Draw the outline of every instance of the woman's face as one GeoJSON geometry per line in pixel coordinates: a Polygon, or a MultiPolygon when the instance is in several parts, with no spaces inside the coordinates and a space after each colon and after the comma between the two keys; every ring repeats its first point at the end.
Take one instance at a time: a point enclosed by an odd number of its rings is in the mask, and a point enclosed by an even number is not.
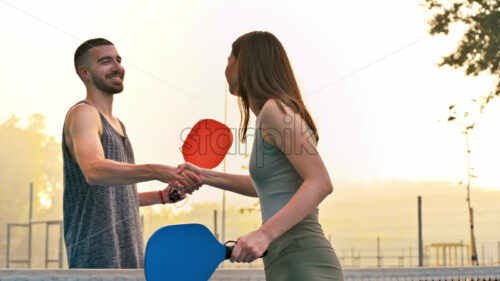
{"type": "Polygon", "coordinates": [[[225,70],[225,74],[229,87],[229,89],[230,93],[234,95],[237,87],[238,75],[238,67],[237,62],[235,56],[231,53],[232,54],[228,57],[228,61],[227,66],[225,70]]]}

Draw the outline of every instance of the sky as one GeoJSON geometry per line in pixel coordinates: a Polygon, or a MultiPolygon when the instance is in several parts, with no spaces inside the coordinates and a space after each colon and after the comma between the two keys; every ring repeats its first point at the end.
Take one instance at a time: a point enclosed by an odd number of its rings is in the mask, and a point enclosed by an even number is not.
{"type": "MultiPolygon", "coordinates": [[[[0,37],[3,43],[0,55],[0,122],[14,114],[23,119],[37,111],[46,117],[46,133],[60,139],[64,117],[69,107],[85,97],[85,88],[73,69],[73,53],[81,43],[90,38],[103,37],[112,41],[121,55],[126,72],[123,92],[114,98],[114,114],[124,122],[135,150],[136,162],[176,165],[183,161],[179,148],[182,144],[181,132],[204,117],[224,121],[225,69],[232,42],[247,31],[266,30],[276,35],[285,46],[306,103],[319,128],[319,150],[337,189],[348,188],[344,183],[388,180],[427,181],[431,180],[464,181],[466,176],[465,139],[460,126],[446,121],[449,115],[448,106],[452,104],[469,111],[473,108],[470,100],[493,90],[492,78],[486,75],[466,77],[461,70],[436,66],[441,58],[453,50],[464,29],[458,25],[448,36],[432,36],[428,35],[427,15],[420,1],[187,1],[0,1],[0,37]]],[[[496,164],[500,156],[498,125],[500,105],[495,99],[482,114],[476,116],[477,125],[471,136],[472,166],[477,177],[472,184],[499,190],[496,164]]],[[[235,173],[247,173],[243,166],[249,161],[244,152],[227,157],[227,171],[235,173]]],[[[240,118],[236,98],[229,96],[227,126],[238,128],[240,118]]],[[[208,188],[193,196],[192,202],[218,200],[221,192],[208,188]]],[[[140,184],[141,190],[158,189],[163,184],[156,182],[140,184]]],[[[238,144],[241,151],[250,153],[252,138],[247,145],[238,144]]]]}

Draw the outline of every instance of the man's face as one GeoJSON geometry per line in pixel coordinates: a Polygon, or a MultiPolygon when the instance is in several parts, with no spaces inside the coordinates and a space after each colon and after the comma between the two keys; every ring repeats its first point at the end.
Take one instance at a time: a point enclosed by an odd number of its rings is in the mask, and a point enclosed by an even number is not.
{"type": "Polygon", "coordinates": [[[121,58],[113,45],[105,45],[92,48],[89,51],[89,72],[91,79],[91,83],[93,83],[97,89],[109,94],[115,94],[123,91],[123,82],[125,71],[121,64],[121,58]]]}

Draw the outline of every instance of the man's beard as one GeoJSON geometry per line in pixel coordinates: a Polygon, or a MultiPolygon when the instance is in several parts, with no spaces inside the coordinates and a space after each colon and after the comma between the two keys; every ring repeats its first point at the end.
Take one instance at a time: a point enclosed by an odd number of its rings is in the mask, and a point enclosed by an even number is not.
{"type": "MultiPolygon", "coordinates": [[[[122,83],[120,83],[120,85],[113,84],[106,81],[108,75],[107,75],[103,78],[97,76],[92,73],[91,72],[92,81],[93,81],[96,88],[102,91],[111,95],[114,94],[122,92],[124,87],[122,83]]],[[[118,73],[113,73],[109,75],[115,75],[118,73]]]]}

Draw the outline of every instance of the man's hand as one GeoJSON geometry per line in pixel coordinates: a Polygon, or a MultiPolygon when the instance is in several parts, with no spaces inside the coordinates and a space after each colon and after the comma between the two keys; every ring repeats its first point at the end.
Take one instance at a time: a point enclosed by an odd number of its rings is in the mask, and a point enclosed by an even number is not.
{"type": "Polygon", "coordinates": [[[186,198],[186,193],[182,191],[184,188],[184,187],[176,182],[170,182],[162,191],[163,199],[165,202],[166,203],[173,203],[178,202],[186,198]],[[176,189],[181,192],[179,192],[180,198],[179,200],[174,202],[175,201],[170,200],[169,196],[173,189],[176,189]]]}
{"type": "Polygon", "coordinates": [[[197,190],[201,187],[202,183],[200,176],[200,169],[185,170],[177,168],[177,174],[175,175],[175,179],[169,182],[169,186],[165,190],[168,198],[169,198],[168,202],[172,202],[169,195],[173,193],[175,189],[180,196],[180,199],[176,201],[181,200],[185,198],[186,194],[191,194],[197,190]]]}
{"type": "Polygon", "coordinates": [[[187,193],[191,194],[194,191],[198,190],[203,184],[201,177],[201,169],[193,164],[187,162],[178,166],[176,178],[177,183],[183,185],[187,193]]]}
{"type": "Polygon", "coordinates": [[[201,185],[201,180],[198,174],[191,171],[187,171],[183,173],[176,172],[176,169],[173,167],[165,165],[153,165],[151,166],[154,170],[156,175],[156,179],[162,182],[170,184],[172,182],[176,182],[176,184],[186,188],[199,188],[201,185]]]}

